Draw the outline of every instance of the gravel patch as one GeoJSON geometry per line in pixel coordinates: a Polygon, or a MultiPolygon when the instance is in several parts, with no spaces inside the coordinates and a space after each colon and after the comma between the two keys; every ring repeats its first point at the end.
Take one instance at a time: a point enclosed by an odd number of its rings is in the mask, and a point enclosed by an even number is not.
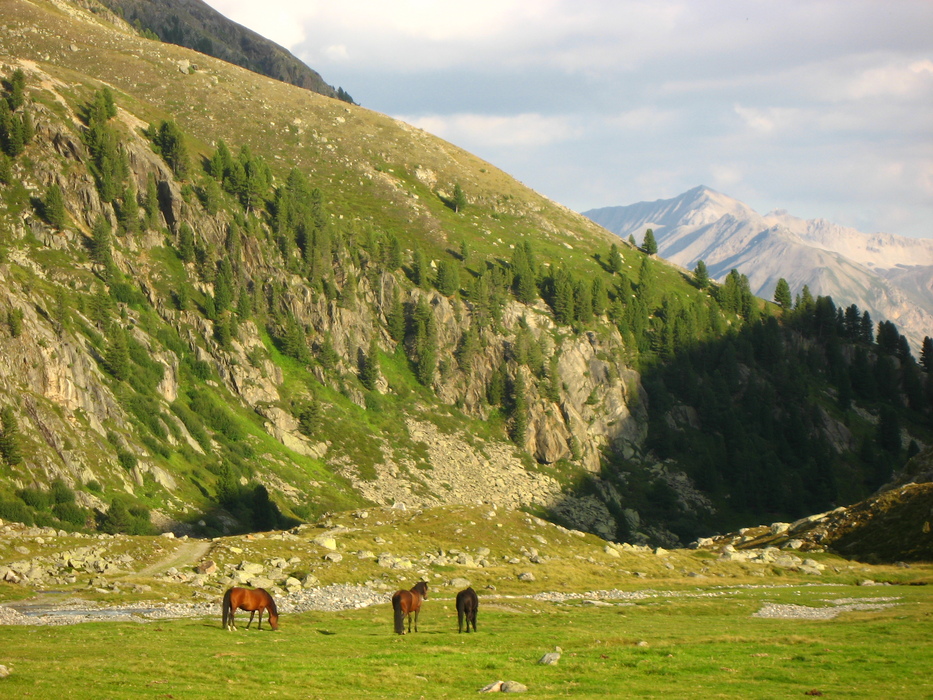
{"type": "Polygon", "coordinates": [[[830,607],[815,607],[792,604],[783,604],[767,603],[751,616],[762,618],[797,619],[818,620],[833,619],[841,613],[851,611],[875,611],[897,606],[897,602],[877,602],[881,600],[900,600],[897,598],[888,598],[884,599],[868,599],[876,602],[847,602],[856,599],[844,599],[840,601],[827,601],[834,604],[830,607]]]}

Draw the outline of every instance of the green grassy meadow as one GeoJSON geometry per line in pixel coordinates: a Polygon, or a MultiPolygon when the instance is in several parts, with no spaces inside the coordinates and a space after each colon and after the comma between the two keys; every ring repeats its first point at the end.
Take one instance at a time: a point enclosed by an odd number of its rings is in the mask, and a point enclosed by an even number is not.
{"type": "Polygon", "coordinates": [[[418,634],[393,635],[389,605],[336,613],[282,614],[279,632],[244,630],[233,633],[222,630],[219,618],[77,624],[68,626],[0,626],[0,661],[13,670],[0,684],[2,697],[61,698],[248,698],[461,698],[497,680],[516,680],[528,686],[527,697],[785,698],[819,694],[832,698],[933,698],[933,676],[928,672],[933,644],[933,604],[927,587],[906,585],[869,587],[812,584],[803,586],[713,587],[663,594],[637,601],[594,605],[579,601],[551,604],[526,598],[481,596],[478,634],[458,634],[452,597],[431,597],[424,605],[418,634]],[[765,602],[827,607],[832,601],[880,598],[895,605],[881,610],[845,612],[831,620],[771,619],[751,617],[765,602]],[[558,645],[563,655],[556,666],[538,665],[538,659],[558,645]]]}

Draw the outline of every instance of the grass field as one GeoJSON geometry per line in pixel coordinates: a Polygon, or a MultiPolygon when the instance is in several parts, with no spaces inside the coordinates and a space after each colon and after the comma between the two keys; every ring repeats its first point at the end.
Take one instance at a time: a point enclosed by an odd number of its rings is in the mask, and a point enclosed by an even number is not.
{"type": "Polygon", "coordinates": [[[818,695],[840,698],[932,698],[933,603],[927,586],[767,585],[755,587],[711,587],[652,593],[639,600],[596,605],[579,600],[558,603],[481,594],[478,634],[459,634],[451,597],[433,597],[424,604],[419,633],[400,637],[392,634],[391,609],[386,605],[346,612],[281,615],[279,631],[224,631],[218,618],[40,627],[0,626],[0,661],[13,671],[0,685],[1,697],[65,698],[249,698],[461,698],[497,680],[515,680],[527,686],[527,697],[787,698],[818,695]],[[768,603],[823,608],[858,602],[890,608],[850,611],[828,620],[754,618],[753,614],[768,603]],[[556,666],[538,665],[538,659],[558,645],[563,653],[556,666]]]}

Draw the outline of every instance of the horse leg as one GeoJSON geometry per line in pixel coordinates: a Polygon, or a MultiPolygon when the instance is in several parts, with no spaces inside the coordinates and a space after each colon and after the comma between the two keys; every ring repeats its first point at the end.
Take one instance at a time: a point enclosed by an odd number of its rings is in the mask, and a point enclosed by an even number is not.
{"type": "MultiPolygon", "coordinates": [[[[458,617],[458,633],[462,633],[463,631],[464,612],[463,609],[458,607],[457,611],[458,617]]],[[[467,632],[469,632],[469,619],[467,619],[467,632]]]]}
{"type": "Polygon", "coordinates": [[[263,613],[265,609],[265,608],[260,607],[259,610],[258,629],[261,630],[262,619],[263,617],[263,613]]]}
{"type": "Polygon", "coordinates": [[[415,632],[418,632],[418,619],[420,611],[420,608],[415,610],[414,615],[414,626],[415,632]]]}
{"type": "Polygon", "coordinates": [[[252,622],[254,618],[256,611],[254,610],[250,612],[250,618],[248,623],[246,627],[247,631],[249,629],[252,622]]]}

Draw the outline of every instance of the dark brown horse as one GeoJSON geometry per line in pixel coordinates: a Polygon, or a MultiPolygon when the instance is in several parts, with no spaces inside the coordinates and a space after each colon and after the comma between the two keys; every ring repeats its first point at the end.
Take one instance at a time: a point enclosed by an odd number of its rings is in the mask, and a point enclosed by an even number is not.
{"type": "Polygon", "coordinates": [[[246,629],[249,629],[257,610],[259,613],[259,621],[258,626],[261,631],[263,611],[267,611],[268,622],[273,631],[278,629],[278,615],[276,605],[271,595],[264,589],[252,589],[233,587],[226,591],[222,603],[223,626],[230,631],[235,631],[234,616],[236,610],[240,609],[252,612],[246,629]]]}
{"type": "Polygon", "coordinates": [[[466,632],[469,633],[471,624],[474,632],[476,632],[476,620],[478,605],[478,596],[472,587],[468,587],[457,594],[456,599],[456,608],[458,616],[458,632],[463,632],[464,620],[466,621],[466,632]]]}
{"type": "Polygon", "coordinates": [[[421,581],[408,591],[403,590],[397,591],[392,598],[392,603],[394,611],[394,625],[396,634],[405,634],[404,622],[406,615],[408,619],[408,632],[412,632],[412,613],[414,617],[414,630],[418,632],[417,623],[422,603],[428,596],[428,583],[421,581]]]}

